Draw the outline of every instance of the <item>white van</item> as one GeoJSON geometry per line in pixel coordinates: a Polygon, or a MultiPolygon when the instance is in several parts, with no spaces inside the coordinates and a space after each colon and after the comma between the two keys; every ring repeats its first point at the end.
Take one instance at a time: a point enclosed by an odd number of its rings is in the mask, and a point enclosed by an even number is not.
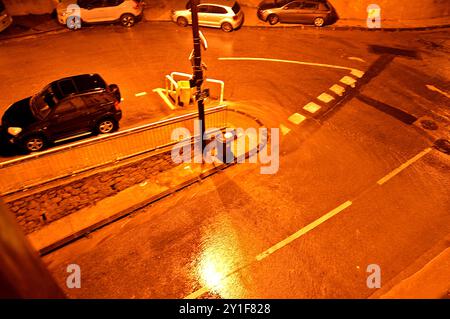
{"type": "Polygon", "coordinates": [[[2,0],[0,0],[0,32],[4,30],[12,24],[12,19],[10,15],[6,12],[6,9],[2,0]]]}

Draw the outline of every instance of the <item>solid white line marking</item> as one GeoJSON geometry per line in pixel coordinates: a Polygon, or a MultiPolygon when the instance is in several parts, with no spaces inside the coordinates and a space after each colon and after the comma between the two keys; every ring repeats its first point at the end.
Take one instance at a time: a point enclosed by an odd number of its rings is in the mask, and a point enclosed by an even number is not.
{"type": "Polygon", "coordinates": [[[157,89],[153,89],[153,92],[157,93],[169,107],[170,109],[174,110],[176,109],[176,105],[175,107],[170,100],[166,95],[165,92],[166,90],[162,88],[155,88],[157,89]]]}
{"type": "Polygon", "coordinates": [[[354,70],[353,68],[335,65],[318,63],[306,62],[291,60],[276,59],[268,58],[262,58],[242,57],[220,57],[217,59],[227,61],[225,60],[234,61],[259,61],[278,62],[305,65],[323,67],[347,70],[351,71],[354,70]]]}
{"type": "Polygon", "coordinates": [[[140,92],[135,94],[136,97],[144,96],[148,93],[146,92],[140,92]]]}
{"type": "Polygon", "coordinates": [[[340,82],[350,86],[354,87],[355,85],[356,80],[353,78],[349,76],[344,76],[340,81],[340,82]]]}
{"type": "Polygon", "coordinates": [[[306,118],[306,117],[298,113],[294,113],[287,119],[291,122],[297,125],[304,121],[306,118]]]}
{"type": "Polygon", "coordinates": [[[447,93],[432,85],[426,85],[426,86],[429,90],[437,92],[447,97],[448,98],[450,98],[450,94],[447,93]]]}
{"type": "Polygon", "coordinates": [[[280,124],[280,128],[283,135],[284,135],[288,134],[291,130],[289,128],[282,124],[280,124]]]}
{"type": "Polygon", "coordinates": [[[303,109],[311,113],[315,113],[317,111],[321,108],[319,105],[313,102],[310,102],[304,106],[303,109]]]}
{"type": "Polygon", "coordinates": [[[377,184],[382,185],[398,174],[403,170],[424,156],[432,150],[431,148],[427,148],[397,168],[395,169],[377,182],[377,184]]]}
{"type": "Polygon", "coordinates": [[[339,85],[336,84],[334,85],[329,89],[333,92],[339,96],[342,96],[345,91],[345,88],[339,85]]]}
{"type": "Polygon", "coordinates": [[[313,222],[309,224],[290,236],[276,244],[257,256],[256,255],[256,260],[260,261],[276,251],[289,244],[302,236],[315,228],[326,221],[339,213],[353,204],[351,201],[347,201],[334,209],[313,222]]]}
{"type": "Polygon", "coordinates": [[[318,99],[323,102],[325,103],[329,103],[330,101],[334,100],[334,97],[326,93],[322,93],[322,94],[318,96],[318,99]]]}
{"type": "Polygon", "coordinates": [[[358,57],[355,57],[351,56],[353,57],[348,57],[349,60],[353,60],[361,62],[367,62],[363,59],[358,57]]]}

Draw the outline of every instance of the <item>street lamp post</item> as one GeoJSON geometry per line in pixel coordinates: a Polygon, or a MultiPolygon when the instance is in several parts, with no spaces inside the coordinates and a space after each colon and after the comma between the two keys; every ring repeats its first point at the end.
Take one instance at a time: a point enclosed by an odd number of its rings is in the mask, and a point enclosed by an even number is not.
{"type": "Polygon", "coordinates": [[[198,113],[200,129],[200,142],[202,154],[205,146],[204,136],[205,130],[204,100],[201,87],[203,82],[203,72],[201,58],[201,40],[199,32],[198,15],[198,6],[199,0],[191,0],[192,29],[193,35],[193,44],[194,48],[193,53],[193,77],[190,84],[191,87],[196,87],[195,98],[198,108],[198,113]]]}

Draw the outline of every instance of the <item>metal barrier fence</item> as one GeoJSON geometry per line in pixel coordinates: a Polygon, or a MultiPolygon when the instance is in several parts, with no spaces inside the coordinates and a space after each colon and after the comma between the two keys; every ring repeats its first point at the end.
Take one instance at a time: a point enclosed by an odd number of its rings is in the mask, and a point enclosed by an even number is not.
{"type": "MultiPolygon", "coordinates": [[[[186,128],[194,135],[194,122],[198,117],[198,113],[196,112],[128,129],[107,135],[101,135],[94,138],[54,148],[49,150],[0,163],[0,195],[6,195],[24,189],[39,185],[54,180],[125,159],[175,144],[179,141],[171,139],[172,131],[177,128],[186,128]]],[[[219,106],[205,110],[205,122],[206,128],[224,128],[227,124],[227,106],[219,106]]]]}

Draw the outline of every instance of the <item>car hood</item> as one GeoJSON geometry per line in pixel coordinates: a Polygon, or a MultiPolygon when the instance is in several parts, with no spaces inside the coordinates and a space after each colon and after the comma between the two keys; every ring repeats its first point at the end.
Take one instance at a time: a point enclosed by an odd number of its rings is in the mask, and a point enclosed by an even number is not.
{"type": "Polygon", "coordinates": [[[32,112],[30,108],[30,102],[31,96],[21,100],[11,105],[5,112],[2,118],[2,126],[15,127],[19,127],[24,128],[37,121],[32,112]]]}

